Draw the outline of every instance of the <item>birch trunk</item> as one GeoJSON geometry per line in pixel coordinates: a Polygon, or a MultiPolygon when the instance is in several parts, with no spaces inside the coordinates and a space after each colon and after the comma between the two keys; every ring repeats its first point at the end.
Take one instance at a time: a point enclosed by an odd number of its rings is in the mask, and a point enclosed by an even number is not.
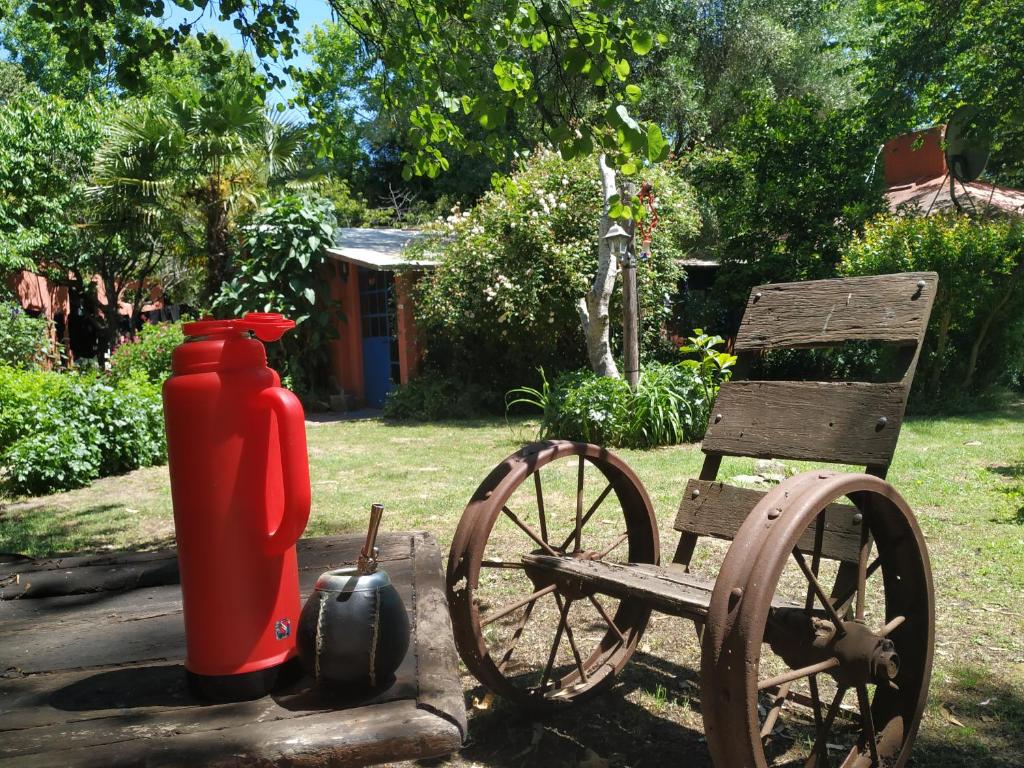
{"type": "Polygon", "coordinates": [[[608,214],[610,199],[617,194],[616,172],[607,165],[604,154],[597,158],[601,178],[603,199],[603,212],[598,229],[598,262],[593,284],[588,292],[579,302],[579,311],[591,367],[598,375],[616,378],[620,377],[610,346],[609,330],[610,324],[609,307],[617,272],[617,265],[605,236],[612,223],[608,214]]]}

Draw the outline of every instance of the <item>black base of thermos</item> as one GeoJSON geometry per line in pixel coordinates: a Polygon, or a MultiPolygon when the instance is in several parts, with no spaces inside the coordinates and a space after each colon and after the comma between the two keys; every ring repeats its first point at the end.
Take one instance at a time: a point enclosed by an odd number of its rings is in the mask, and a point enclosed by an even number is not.
{"type": "Polygon", "coordinates": [[[189,690],[195,697],[207,701],[220,703],[246,701],[259,698],[279,688],[289,685],[299,678],[303,672],[297,656],[282,664],[247,673],[228,675],[202,675],[186,670],[187,681],[189,690]]]}

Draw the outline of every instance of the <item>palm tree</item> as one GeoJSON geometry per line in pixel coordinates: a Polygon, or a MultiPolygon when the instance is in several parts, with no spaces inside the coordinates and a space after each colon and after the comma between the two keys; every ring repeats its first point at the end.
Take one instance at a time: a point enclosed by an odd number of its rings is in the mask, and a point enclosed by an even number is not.
{"type": "Polygon", "coordinates": [[[202,226],[205,275],[200,300],[207,307],[231,272],[233,256],[229,232],[241,214],[255,205],[260,193],[286,179],[301,146],[302,130],[293,122],[271,115],[249,83],[228,78],[217,88],[198,94],[199,98],[150,97],[136,100],[111,121],[96,157],[94,175],[98,197],[106,199],[107,210],[136,211],[131,218],[140,223],[171,225],[182,236],[192,218],[197,216],[202,226]]]}

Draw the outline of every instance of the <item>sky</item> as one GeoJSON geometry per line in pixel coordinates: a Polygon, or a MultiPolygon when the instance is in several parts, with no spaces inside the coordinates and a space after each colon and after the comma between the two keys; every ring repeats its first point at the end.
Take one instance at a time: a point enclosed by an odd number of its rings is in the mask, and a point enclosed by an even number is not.
{"type": "MultiPolygon", "coordinates": [[[[314,26],[331,20],[331,9],[327,0],[295,0],[291,4],[298,12],[297,26],[300,42],[314,26]]],[[[272,70],[286,81],[286,85],[268,94],[268,104],[285,103],[295,95],[294,85],[283,69],[288,65],[304,66],[310,62],[310,57],[299,49],[295,56],[286,62],[270,62],[272,70]]],[[[212,10],[208,10],[196,26],[195,31],[215,32],[236,48],[243,48],[241,36],[230,21],[221,22],[212,10]]],[[[168,10],[162,20],[167,24],[178,24],[183,21],[195,18],[196,12],[187,12],[172,2],[165,5],[168,10]]]]}

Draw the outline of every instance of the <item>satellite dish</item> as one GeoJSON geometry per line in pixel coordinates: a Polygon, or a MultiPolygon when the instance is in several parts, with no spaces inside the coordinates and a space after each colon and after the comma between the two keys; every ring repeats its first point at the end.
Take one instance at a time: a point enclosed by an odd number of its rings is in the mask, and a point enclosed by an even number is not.
{"type": "Polygon", "coordinates": [[[948,169],[952,176],[962,182],[970,182],[978,178],[984,170],[990,154],[991,133],[978,116],[978,108],[971,105],[965,105],[954,111],[947,124],[945,132],[945,157],[948,169]]]}

